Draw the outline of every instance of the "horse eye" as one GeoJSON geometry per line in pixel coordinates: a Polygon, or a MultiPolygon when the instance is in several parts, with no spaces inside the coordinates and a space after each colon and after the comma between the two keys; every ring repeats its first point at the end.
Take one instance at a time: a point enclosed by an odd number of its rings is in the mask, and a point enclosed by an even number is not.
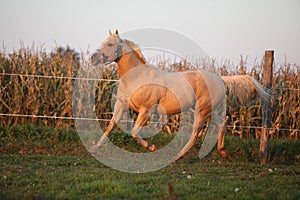
{"type": "Polygon", "coordinates": [[[107,46],[112,47],[113,45],[113,43],[108,43],[107,46]]]}

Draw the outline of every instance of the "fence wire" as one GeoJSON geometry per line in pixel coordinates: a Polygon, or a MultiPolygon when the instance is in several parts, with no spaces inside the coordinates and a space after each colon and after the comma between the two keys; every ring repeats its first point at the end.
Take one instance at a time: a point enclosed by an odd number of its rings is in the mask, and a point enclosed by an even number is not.
{"type": "MultiPolygon", "coordinates": [[[[115,82],[119,82],[119,80],[117,79],[105,79],[87,78],[70,77],[62,76],[49,76],[41,75],[25,74],[9,73],[3,72],[5,73],[1,73],[1,75],[6,76],[20,76],[32,78],[40,78],[55,79],[59,79],[76,80],[81,80],[94,81],[98,81],[115,82]]],[[[295,91],[300,91],[300,89],[296,88],[287,88],[283,87],[279,89],[295,91]]],[[[274,87],[273,89],[275,89],[274,87]]]]}
{"type": "MultiPolygon", "coordinates": [[[[76,120],[95,121],[101,121],[108,122],[111,120],[109,119],[90,118],[66,117],[60,116],[35,115],[19,114],[14,114],[0,113],[0,116],[17,117],[21,117],[38,118],[53,119],[72,120],[76,120]]],[[[237,126],[225,125],[225,127],[230,128],[235,128],[254,129],[262,129],[266,127],[258,126],[237,126]]],[[[274,128],[270,127],[265,129],[272,130],[285,131],[289,131],[300,132],[300,129],[296,129],[278,128],[274,128]]],[[[128,122],[135,123],[135,121],[131,120],[122,120],[119,122],[124,123],[128,122]]],[[[151,122],[149,123],[156,124],[171,124],[173,123],[155,122],[151,122]]]]}
{"type": "MultiPolygon", "coordinates": [[[[5,76],[20,76],[32,78],[36,78],[55,79],[78,80],[97,81],[115,82],[119,82],[119,80],[115,79],[106,79],[86,78],[71,77],[63,76],[48,76],[44,75],[24,74],[10,73],[2,72],[0,75],[5,76]]],[[[0,113],[0,116],[13,117],[19,117],[38,118],[51,119],[72,120],[78,120],[95,121],[99,121],[108,122],[111,120],[109,119],[89,118],[66,117],[62,116],[58,116],[38,115],[34,115],[15,113],[0,113]]],[[[266,127],[258,126],[235,126],[227,125],[225,127],[230,128],[234,128],[255,129],[262,129],[266,127]]],[[[273,128],[269,127],[268,130],[272,130],[296,132],[300,132],[300,129],[277,128],[273,128]]],[[[279,89],[294,91],[300,91],[300,89],[294,88],[281,88],[279,89]]],[[[134,123],[134,121],[130,120],[123,120],[120,122],[130,122],[134,123]]],[[[152,123],[162,124],[166,124],[168,123],[156,122],[149,122],[152,123]]]]}
{"type": "Polygon", "coordinates": [[[52,76],[38,75],[24,74],[8,73],[1,73],[1,75],[8,76],[20,76],[32,78],[40,78],[55,79],[59,79],[76,80],[81,80],[96,81],[100,81],[115,82],[119,82],[119,80],[115,79],[104,79],[88,78],[83,78],[73,77],[57,76],[52,76]]]}

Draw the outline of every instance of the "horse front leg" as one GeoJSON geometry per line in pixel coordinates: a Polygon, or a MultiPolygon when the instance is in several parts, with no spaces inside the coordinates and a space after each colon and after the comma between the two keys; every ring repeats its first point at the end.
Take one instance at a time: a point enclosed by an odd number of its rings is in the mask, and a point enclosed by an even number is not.
{"type": "Polygon", "coordinates": [[[149,143],[139,136],[139,132],[149,119],[149,115],[150,115],[148,110],[144,109],[143,109],[141,110],[140,110],[138,115],[137,120],[132,131],[132,135],[134,139],[135,138],[139,144],[140,144],[145,148],[152,152],[156,150],[156,146],[154,144],[150,145],[149,144],[149,143]]]}
{"type": "Polygon", "coordinates": [[[122,102],[117,101],[114,107],[114,111],[112,119],[111,119],[109,124],[106,130],[97,143],[92,147],[89,150],[90,153],[95,154],[98,148],[101,146],[112,131],[116,124],[117,123],[119,122],[126,108],[126,105],[121,103],[122,102]]]}

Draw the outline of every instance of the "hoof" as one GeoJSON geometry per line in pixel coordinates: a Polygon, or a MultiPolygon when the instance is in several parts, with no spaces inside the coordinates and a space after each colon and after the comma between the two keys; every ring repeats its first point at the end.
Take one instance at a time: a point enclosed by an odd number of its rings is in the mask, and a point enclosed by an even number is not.
{"type": "Polygon", "coordinates": [[[156,146],[153,144],[152,145],[148,147],[148,150],[151,152],[153,152],[157,150],[156,146]]]}
{"type": "Polygon", "coordinates": [[[95,155],[98,149],[98,147],[96,146],[91,147],[88,151],[90,153],[94,155],[94,153],[95,155]]]}
{"type": "Polygon", "coordinates": [[[224,158],[229,159],[230,157],[230,156],[227,150],[223,149],[221,150],[219,150],[220,155],[224,158]]]}

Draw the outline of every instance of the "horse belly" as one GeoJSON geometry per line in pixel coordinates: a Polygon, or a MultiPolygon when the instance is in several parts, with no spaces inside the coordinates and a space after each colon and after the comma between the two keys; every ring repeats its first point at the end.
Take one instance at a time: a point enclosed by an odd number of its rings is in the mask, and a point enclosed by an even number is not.
{"type": "Polygon", "coordinates": [[[179,113],[192,107],[194,103],[194,95],[185,95],[185,93],[183,93],[179,95],[175,95],[174,93],[170,92],[166,97],[162,98],[159,103],[159,107],[158,108],[161,108],[161,111],[158,109],[158,113],[162,115],[165,111],[168,114],[174,114],[179,113]]]}

